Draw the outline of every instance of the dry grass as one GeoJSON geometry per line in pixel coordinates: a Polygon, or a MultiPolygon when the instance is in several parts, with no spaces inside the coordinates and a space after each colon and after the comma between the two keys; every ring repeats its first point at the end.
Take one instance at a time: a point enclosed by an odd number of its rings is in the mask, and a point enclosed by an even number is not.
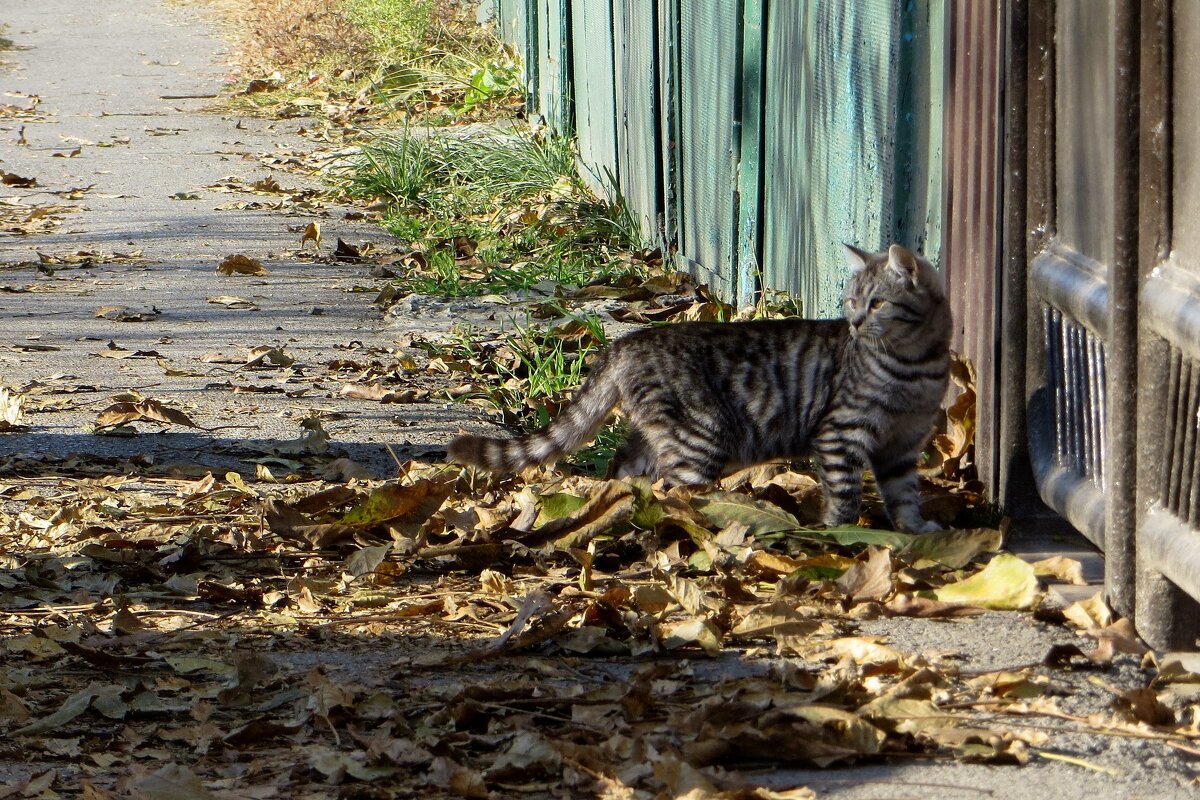
{"type": "Polygon", "coordinates": [[[238,63],[248,72],[268,75],[275,71],[309,70],[324,63],[341,70],[360,68],[371,57],[372,37],[345,14],[340,4],[326,0],[241,0],[224,4],[240,11],[241,24],[237,54],[238,63]]]}
{"type": "Polygon", "coordinates": [[[517,67],[492,31],[477,24],[475,3],[464,0],[210,0],[219,11],[235,48],[231,60],[245,80],[274,77],[267,92],[237,97],[230,102],[246,110],[267,109],[300,96],[319,96],[323,103],[374,106],[378,117],[402,110],[404,117],[441,111],[447,119],[465,115],[477,119],[506,104],[516,90],[517,67]]]}

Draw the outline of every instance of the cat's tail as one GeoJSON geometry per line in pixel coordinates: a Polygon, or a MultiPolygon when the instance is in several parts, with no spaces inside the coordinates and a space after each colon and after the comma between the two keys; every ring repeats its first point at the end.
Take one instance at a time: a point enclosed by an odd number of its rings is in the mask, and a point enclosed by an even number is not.
{"type": "Polygon", "coordinates": [[[596,434],[619,399],[619,389],[614,375],[615,367],[611,352],[598,363],[566,409],[544,429],[512,439],[506,439],[463,434],[451,441],[447,449],[449,458],[458,463],[476,466],[491,471],[517,472],[531,466],[552,462],[580,448],[596,434]]]}

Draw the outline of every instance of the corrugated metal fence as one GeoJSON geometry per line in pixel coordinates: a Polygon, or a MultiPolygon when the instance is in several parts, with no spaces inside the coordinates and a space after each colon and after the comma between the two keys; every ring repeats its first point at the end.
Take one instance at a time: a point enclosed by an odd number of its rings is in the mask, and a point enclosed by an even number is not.
{"type": "Polygon", "coordinates": [[[582,172],[601,190],[617,187],[641,221],[647,241],[665,245],[683,266],[706,278],[727,299],[746,304],[762,289],[787,290],[800,298],[808,315],[838,314],[844,273],[841,241],[875,249],[898,239],[940,261],[944,0],[863,0],[855,4],[826,0],[797,4],[751,0],[736,3],[618,0],[496,0],[495,10],[503,37],[523,52],[527,71],[529,112],[553,128],[578,136],[582,172]]]}

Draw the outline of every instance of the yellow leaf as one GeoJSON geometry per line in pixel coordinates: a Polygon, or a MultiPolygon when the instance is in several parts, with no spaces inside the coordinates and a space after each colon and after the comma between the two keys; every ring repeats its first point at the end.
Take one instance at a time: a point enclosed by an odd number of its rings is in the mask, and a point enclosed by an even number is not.
{"type": "Polygon", "coordinates": [[[1009,553],[1001,553],[993,558],[983,570],[961,581],[944,586],[931,592],[934,599],[944,602],[971,605],[1000,610],[1026,610],[1034,606],[1039,595],[1038,582],[1032,565],[1009,553]]]}
{"type": "Polygon", "coordinates": [[[1072,604],[1063,611],[1065,617],[1080,628],[1086,630],[1093,630],[1105,628],[1113,623],[1113,614],[1104,600],[1102,592],[1098,592],[1086,600],[1078,601],[1072,604]]]}
{"type": "Polygon", "coordinates": [[[1082,565],[1079,561],[1061,556],[1055,556],[1034,562],[1033,566],[1037,575],[1044,577],[1053,577],[1074,585],[1088,585],[1083,575],[1082,565]]]}

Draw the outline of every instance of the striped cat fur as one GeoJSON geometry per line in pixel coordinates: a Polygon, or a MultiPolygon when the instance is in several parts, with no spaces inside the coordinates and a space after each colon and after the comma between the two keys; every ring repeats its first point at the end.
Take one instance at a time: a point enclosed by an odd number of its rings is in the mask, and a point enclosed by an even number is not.
{"type": "Polygon", "coordinates": [[[851,523],[859,516],[863,470],[871,468],[892,522],[898,529],[921,533],[939,528],[920,515],[916,461],[929,436],[948,383],[951,316],[941,276],[927,261],[895,243],[881,254],[845,247],[852,274],[844,294],[844,319],[831,320],[782,319],[729,323],[689,322],[641,330],[618,339],[598,362],[569,407],[543,430],[513,439],[461,435],[448,446],[452,460],[494,471],[513,471],[556,460],[582,446],[593,437],[616,406],[628,420],[629,436],[613,461],[616,475],[645,475],[674,484],[707,484],[740,467],[776,458],[816,455],[825,497],[824,523],[829,526],[851,523]]]}

